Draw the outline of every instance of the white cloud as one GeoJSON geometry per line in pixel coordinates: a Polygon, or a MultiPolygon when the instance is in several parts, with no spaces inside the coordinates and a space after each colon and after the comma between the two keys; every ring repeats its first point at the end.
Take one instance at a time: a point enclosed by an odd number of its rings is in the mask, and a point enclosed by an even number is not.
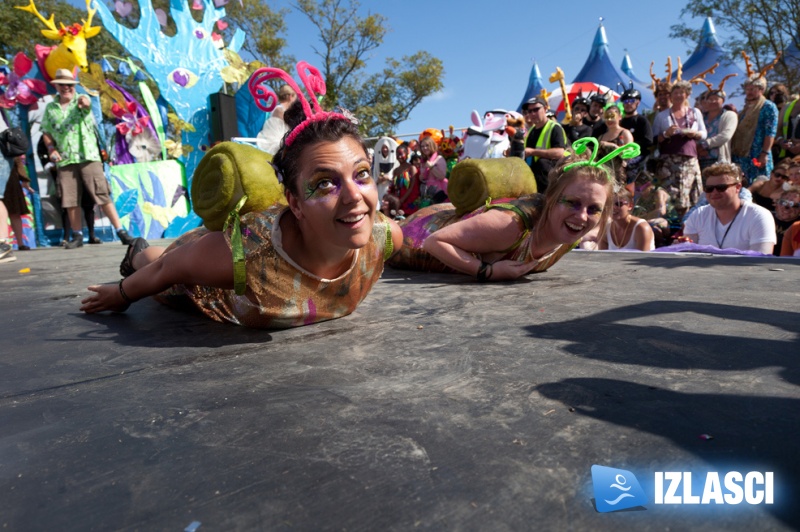
{"type": "Polygon", "coordinates": [[[447,100],[453,97],[453,93],[448,90],[441,90],[427,97],[426,100],[433,102],[439,102],[447,100]]]}

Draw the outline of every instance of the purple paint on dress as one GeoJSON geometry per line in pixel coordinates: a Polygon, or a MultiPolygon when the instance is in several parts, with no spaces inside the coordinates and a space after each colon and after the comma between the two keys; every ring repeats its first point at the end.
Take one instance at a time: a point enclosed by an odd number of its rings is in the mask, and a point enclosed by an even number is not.
{"type": "Polygon", "coordinates": [[[307,301],[308,309],[308,313],[304,320],[304,324],[307,325],[314,323],[316,320],[316,307],[312,299],[310,297],[307,301]]]}
{"type": "MultiPolygon", "coordinates": [[[[419,211],[413,215],[406,221],[400,224],[403,232],[404,241],[404,245],[413,245],[413,247],[420,247],[426,238],[441,228],[452,224],[457,220],[464,220],[480,214],[485,211],[485,207],[481,207],[471,212],[467,213],[460,218],[455,215],[455,207],[450,203],[443,203],[429,206],[419,211]],[[446,210],[452,211],[452,216],[437,220],[433,219],[437,217],[441,218],[440,213],[446,210]],[[439,223],[434,225],[434,221],[439,223]]],[[[507,198],[503,198],[490,201],[493,204],[502,203],[506,203],[511,200],[507,198]]]]}

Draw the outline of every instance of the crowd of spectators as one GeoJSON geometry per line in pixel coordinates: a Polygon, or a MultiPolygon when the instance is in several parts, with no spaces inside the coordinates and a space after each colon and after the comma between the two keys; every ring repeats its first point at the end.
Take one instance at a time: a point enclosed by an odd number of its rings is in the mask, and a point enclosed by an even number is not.
{"type": "MultiPolygon", "coordinates": [[[[744,81],[745,103],[741,111],[727,103],[722,84],[693,96],[693,86],[689,81],[661,82],[655,86],[656,107],[645,115],[638,113],[642,95],[631,86],[616,103],[605,94],[578,95],[571,103],[572,116],[561,124],[549,110],[547,100],[537,96],[523,104],[524,158],[533,172],[539,193],[548,190],[547,175],[577,139],[591,136],[597,138],[602,153],[633,141],[641,146],[641,156],[627,160],[616,159],[612,171],[620,187],[605,235],[593,235],[583,248],[648,250],[680,242],[776,255],[794,255],[800,246],[800,125],[800,100],[779,83],[767,89],[766,79],[760,74],[744,81]]],[[[418,142],[381,145],[381,211],[399,220],[426,206],[446,201],[450,167],[435,138],[427,135],[418,142]]],[[[123,243],[129,240],[106,193],[93,187],[99,180],[90,175],[100,156],[85,153],[96,148],[69,140],[74,130],[60,124],[70,123],[66,113],[75,112],[77,122],[89,133],[91,116],[83,110],[88,106],[73,95],[74,80],[64,71],[56,82],[60,101],[50,104],[44,139],[48,154],[58,166],[59,183],[91,184],[84,187],[107,212],[123,243]],[[73,149],[76,155],[65,158],[64,150],[73,149]]],[[[27,211],[17,199],[28,182],[22,159],[9,162],[8,187],[0,211],[0,254],[10,254],[7,215],[21,248],[19,216],[27,211]]],[[[72,190],[61,185],[71,198],[64,204],[74,227],[80,227],[78,200],[72,190]]],[[[76,230],[65,248],[81,247],[84,236],[76,230]]],[[[297,95],[285,93],[286,106],[297,95]]]]}
{"type": "MultiPolygon", "coordinates": [[[[616,159],[612,171],[619,185],[605,234],[588,234],[580,246],[585,249],[636,249],[647,251],[681,242],[759,254],[794,255],[800,244],[800,145],[800,97],[790,94],[782,84],[768,88],[762,74],[744,80],[745,103],[741,110],[726,102],[724,82],[716,89],[706,82],[707,89],[698,95],[689,81],[661,82],[655,86],[656,108],[640,115],[641,93],[631,86],[616,103],[606,94],[578,95],[571,103],[571,117],[559,123],[543,97],[533,97],[522,106],[525,125],[524,156],[536,180],[538,192],[546,192],[548,171],[569,151],[572,143],[584,137],[596,137],[602,154],[632,141],[641,146],[641,156],[627,160],[616,159]]],[[[446,186],[428,185],[440,196],[425,195],[425,183],[441,183],[431,177],[436,159],[433,139],[423,139],[421,172],[408,163],[409,147],[406,143],[398,147],[398,159],[404,163],[395,170],[390,194],[384,204],[385,214],[407,216],[422,206],[446,200],[446,186]]]]}

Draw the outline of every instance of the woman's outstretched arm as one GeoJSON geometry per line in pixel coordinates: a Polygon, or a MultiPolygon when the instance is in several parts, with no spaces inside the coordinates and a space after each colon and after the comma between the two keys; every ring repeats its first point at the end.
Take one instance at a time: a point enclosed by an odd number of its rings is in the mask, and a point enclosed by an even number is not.
{"type": "MultiPolygon", "coordinates": [[[[157,294],[175,284],[184,284],[208,286],[226,289],[232,289],[234,284],[232,254],[222,232],[213,232],[205,235],[197,240],[173,249],[138,270],[123,282],[122,289],[127,297],[133,301],[157,294]]],[[[124,310],[129,303],[124,299],[119,283],[103,285],[93,285],[88,288],[93,294],[82,300],[81,310],[87,313],[94,313],[109,310],[115,311],[124,310]]]]}
{"type": "MultiPolygon", "coordinates": [[[[472,254],[486,255],[503,251],[515,244],[521,234],[521,228],[516,215],[507,211],[493,209],[479,215],[440,229],[427,238],[423,244],[423,249],[451,268],[471,276],[475,277],[482,266],[482,261],[472,254]]],[[[526,263],[509,260],[501,260],[492,264],[489,280],[513,280],[527,274],[535,267],[537,263],[526,263]]]]}

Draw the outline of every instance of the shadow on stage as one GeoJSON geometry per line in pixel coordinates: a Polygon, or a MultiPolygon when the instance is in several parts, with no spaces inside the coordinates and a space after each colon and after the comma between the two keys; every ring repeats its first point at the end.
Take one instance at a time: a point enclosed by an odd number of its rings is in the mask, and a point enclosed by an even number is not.
{"type": "MultiPolygon", "coordinates": [[[[718,304],[674,301],[655,301],[620,307],[578,319],[525,327],[535,338],[560,339],[572,342],[562,347],[566,352],[581,357],[623,364],[688,371],[682,384],[709,389],[709,393],[687,393],[611,378],[572,378],[538,385],[538,392],[571,408],[578,414],[612,424],[650,433],[669,440],[721,471],[775,471],[775,505],[765,508],[793,528],[800,526],[800,508],[796,503],[800,490],[800,461],[795,446],[800,434],[800,399],[785,396],[786,390],[777,390],[775,397],[726,393],[732,386],[729,380],[724,391],[713,375],[688,372],[694,369],[740,372],[762,368],[778,368],[777,374],[791,384],[798,386],[800,313],[718,304]],[[764,327],[765,333],[756,338],[747,335],[755,327],[764,327]],[[713,439],[700,438],[705,434],[713,435],[713,439]]],[[[765,377],[759,373],[751,378],[758,383],[765,377]]]]}

